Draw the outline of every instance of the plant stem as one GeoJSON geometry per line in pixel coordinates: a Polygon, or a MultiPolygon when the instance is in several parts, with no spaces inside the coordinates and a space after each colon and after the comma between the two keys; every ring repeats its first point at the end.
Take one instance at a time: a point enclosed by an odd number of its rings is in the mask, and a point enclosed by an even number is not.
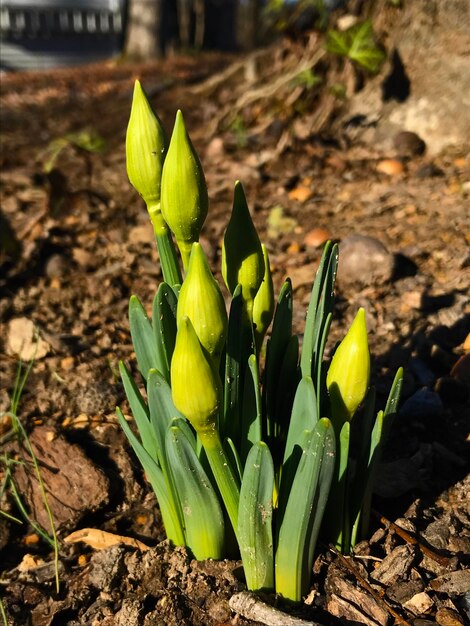
{"type": "Polygon", "coordinates": [[[238,480],[229,460],[224,450],[217,430],[197,432],[205,451],[216,482],[221,494],[236,536],[238,536],[238,512],[240,489],[238,480]]]}
{"type": "Polygon", "coordinates": [[[164,281],[172,287],[182,284],[182,277],[176,251],[170,231],[161,213],[160,204],[153,206],[147,206],[148,210],[153,226],[163,274],[164,281]]]}

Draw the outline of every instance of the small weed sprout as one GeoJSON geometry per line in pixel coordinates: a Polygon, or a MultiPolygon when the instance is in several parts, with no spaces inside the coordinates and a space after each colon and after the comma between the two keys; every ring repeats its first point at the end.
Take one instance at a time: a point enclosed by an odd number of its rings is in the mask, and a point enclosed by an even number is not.
{"type": "Polygon", "coordinates": [[[338,262],[338,245],[326,242],[313,285],[301,350],[299,338],[293,332],[293,288],[287,278],[275,303],[268,253],[255,230],[241,182],[235,184],[232,214],[224,236],[221,271],[232,300],[227,314],[221,292],[198,241],[208,210],[207,191],[200,162],[189,139],[182,114],[178,112],[168,153],[162,129],[137,81],[126,139],[129,178],[146,202],[155,232],[164,279],[153,299],[151,319],[136,295],[129,300],[129,322],[140,378],[135,381],[125,363],[120,363],[120,372],[138,433],[134,432],[118,408],[118,418],[157,496],[166,533],[174,545],[185,545],[197,559],[220,558],[233,554],[233,537],[237,540],[249,589],[273,591],[291,601],[299,601],[308,592],[316,542],[320,533],[344,553],[349,553],[367,528],[374,477],[382,445],[395,413],[403,374],[399,369],[384,411],[375,412],[370,370],[365,311],[361,309],[327,369],[324,353],[333,314],[335,281],[338,262]],[[353,433],[363,444],[353,460],[349,442],[353,433]]]}

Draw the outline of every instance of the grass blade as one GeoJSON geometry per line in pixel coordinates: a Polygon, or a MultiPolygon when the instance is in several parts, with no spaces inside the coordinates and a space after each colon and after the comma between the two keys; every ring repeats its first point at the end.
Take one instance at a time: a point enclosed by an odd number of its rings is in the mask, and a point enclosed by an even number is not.
{"type": "Polygon", "coordinates": [[[161,365],[159,358],[158,350],[150,319],[148,317],[142,304],[137,296],[132,295],[129,302],[129,320],[131,336],[140,372],[146,381],[150,368],[160,369],[161,365]]]}

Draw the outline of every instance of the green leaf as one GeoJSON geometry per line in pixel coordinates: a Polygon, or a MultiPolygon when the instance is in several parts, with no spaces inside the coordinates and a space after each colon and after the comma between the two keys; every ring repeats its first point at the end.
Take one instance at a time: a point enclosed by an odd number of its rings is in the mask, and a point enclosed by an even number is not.
{"type": "Polygon", "coordinates": [[[319,419],[317,408],[316,395],[312,380],[309,376],[304,376],[298,384],[294,400],[284,454],[283,465],[285,465],[292,453],[295,445],[299,444],[302,439],[305,430],[312,431],[319,419]]]}
{"type": "Polygon", "coordinates": [[[279,378],[285,354],[290,340],[292,336],[292,308],[293,302],[292,285],[290,279],[287,279],[281,289],[273,321],[271,337],[267,343],[266,366],[265,364],[263,396],[264,404],[266,409],[267,423],[267,436],[271,438],[275,436],[276,424],[278,421],[278,413],[276,405],[277,392],[279,385],[279,378]]]}
{"type": "Polygon", "coordinates": [[[133,433],[119,408],[116,411],[120,425],[124,432],[141,464],[157,498],[166,534],[169,540],[176,545],[186,545],[183,525],[179,515],[179,511],[173,507],[168,495],[167,487],[164,479],[163,472],[156,462],[133,433]]]}
{"type": "Polygon", "coordinates": [[[203,560],[208,558],[221,559],[224,555],[224,523],[222,511],[216,494],[208,477],[201,465],[197,457],[192,444],[179,427],[173,426],[168,429],[166,441],[166,447],[169,464],[173,474],[174,482],[178,487],[178,492],[184,519],[187,545],[197,560],[203,560]]]}
{"type": "Polygon", "coordinates": [[[132,340],[138,363],[139,369],[145,381],[146,380],[150,369],[155,368],[160,370],[161,364],[159,357],[157,345],[152,328],[152,324],[146,313],[144,308],[138,297],[134,295],[130,297],[129,306],[129,321],[132,340]]]}
{"type": "Polygon", "coordinates": [[[240,494],[238,526],[238,538],[248,589],[253,591],[264,590],[271,590],[274,586],[274,569],[272,523],[272,501],[274,482],[274,468],[272,459],[268,446],[263,442],[259,441],[253,445],[247,457],[240,494]]]}
{"type": "Polygon", "coordinates": [[[279,376],[277,390],[275,397],[276,406],[275,425],[274,435],[278,441],[278,445],[273,450],[276,464],[277,459],[281,460],[282,456],[282,450],[286,437],[295,394],[299,381],[299,340],[297,335],[293,335],[290,339],[286,347],[279,376]]]}
{"type": "Polygon", "coordinates": [[[149,419],[149,415],[148,408],[133,378],[124,363],[120,360],[119,365],[119,370],[129,404],[132,412],[144,447],[153,459],[157,460],[158,456],[158,445],[156,436],[149,419]]]}
{"type": "Polygon", "coordinates": [[[377,73],[382,65],[386,57],[385,52],[376,44],[373,29],[372,22],[369,20],[354,25],[345,31],[341,32],[334,30],[328,30],[327,35],[326,48],[328,52],[347,57],[371,73],[377,73]]]}
{"type": "Polygon", "coordinates": [[[336,453],[336,463],[330,495],[328,502],[325,527],[328,535],[328,540],[332,542],[338,550],[348,552],[349,548],[349,537],[350,531],[348,485],[349,476],[348,472],[350,439],[350,422],[345,422],[343,425],[338,437],[336,453]]]}
{"type": "Polygon", "coordinates": [[[317,271],[308,308],[301,357],[301,370],[303,376],[311,376],[316,386],[317,393],[319,397],[319,378],[321,371],[321,365],[326,340],[331,322],[331,317],[334,301],[334,291],[338,261],[338,246],[329,241],[325,244],[319,267],[317,271]]]}
{"type": "Polygon", "coordinates": [[[152,324],[158,357],[157,360],[159,365],[158,369],[164,377],[169,384],[170,382],[170,370],[171,360],[175,345],[177,328],[176,319],[177,296],[171,287],[165,283],[161,283],[154,298],[152,309],[152,324]]]}
{"type": "Polygon", "coordinates": [[[250,338],[243,320],[243,303],[241,291],[241,287],[237,286],[234,292],[230,309],[227,336],[225,373],[224,384],[224,404],[223,421],[221,425],[221,434],[223,438],[230,437],[238,447],[240,441],[241,431],[241,418],[246,364],[252,351],[250,338]]]}
{"type": "Polygon", "coordinates": [[[349,57],[371,73],[377,73],[382,65],[386,57],[385,52],[375,44],[372,24],[369,20],[365,22],[357,25],[357,29],[352,32],[352,39],[351,46],[349,50],[349,57]]]}
{"type": "Polygon", "coordinates": [[[331,464],[334,463],[334,432],[330,421],[324,417],[318,422],[313,431],[305,431],[301,445],[302,453],[280,525],[275,561],[276,593],[289,600],[299,602],[308,589],[313,561],[314,549],[330,483],[332,470],[331,464]],[[323,463],[327,463],[322,474],[323,463]]]}
{"type": "Polygon", "coordinates": [[[245,378],[243,404],[242,419],[241,450],[242,459],[245,460],[252,445],[262,439],[262,414],[261,397],[257,357],[253,354],[248,358],[248,368],[246,369],[245,378]]]}

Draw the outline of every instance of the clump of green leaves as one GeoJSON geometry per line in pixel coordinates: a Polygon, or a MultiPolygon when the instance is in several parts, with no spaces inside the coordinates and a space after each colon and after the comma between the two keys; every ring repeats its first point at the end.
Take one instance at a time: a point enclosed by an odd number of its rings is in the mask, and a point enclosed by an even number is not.
{"type": "Polygon", "coordinates": [[[327,31],[327,37],[325,46],[328,52],[348,58],[360,67],[373,74],[378,73],[386,57],[384,50],[378,46],[375,40],[372,23],[369,19],[363,22],[355,24],[344,31],[340,31],[332,29],[327,31]]]}
{"type": "Polygon", "coordinates": [[[118,418],[156,494],[167,536],[176,545],[186,545],[197,559],[223,558],[236,538],[249,589],[274,591],[290,601],[299,601],[308,590],[316,542],[320,532],[348,553],[366,524],[378,455],[398,400],[401,376],[399,371],[385,411],[375,415],[369,381],[370,364],[364,313],[361,309],[327,369],[323,356],[332,319],[338,258],[337,244],[326,243],[312,288],[302,343],[293,330],[293,287],[287,278],[275,302],[268,252],[259,239],[241,182],[235,184],[232,212],[224,237],[221,272],[231,297],[228,314],[221,291],[198,241],[208,210],[207,192],[200,164],[179,111],[168,151],[142,88],[136,87],[127,137],[129,179],[146,200],[155,231],[164,279],[153,299],[151,318],[136,295],[129,300],[129,323],[141,379],[135,380],[125,363],[120,364],[122,380],[138,432],[137,436],[119,409],[118,418]],[[348,444],[352,426],[361,436],[361,453],[353,458],[348,444]],[[355,415],[364,403],[362,422],[355,415]],[[182,266],[171,233],[181,253],[182,266]],[[165,161],[155,165],[156,155],[165,161]]]}

